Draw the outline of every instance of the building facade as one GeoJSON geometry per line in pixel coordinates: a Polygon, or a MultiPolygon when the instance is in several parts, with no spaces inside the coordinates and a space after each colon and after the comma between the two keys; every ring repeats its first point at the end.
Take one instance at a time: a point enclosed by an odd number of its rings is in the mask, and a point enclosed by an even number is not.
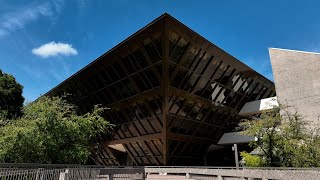
{"type": "Polygon", "coordinates": [[[313,128],[319,124],[320,111],[320,54],[316,53],[274,48],[270,48],[269,51],[272,67],[277,95],[279,102],[287,106],[289,106],[288,110],[293,114],[297,112],[309,123],[308,127],[313,128]]]}
{"type": "Polygon", "coordinates": [[[168,14],[164,14],[98,58],[78,72],[48,92],[45,96],[62,96],[69,93],[66,97],[68,101],[78,106],[80,113],[85,113],[91,110],[96,103],[111,108],[103,113],[105,119],[116,125],[112,132],[100,137],[100,145],[94,148],[92,158],[97,164],[106,165],[203,165],[208,164],[208,155],[216,162],[231,158],[230,162],[234,162],[232,151],[230,154],[222,152],[214,154],[217,149],[212,148],[224,133],[233,131],[241,118],[238,114],[243,105],[247,102],[275,96],[274,84],[269,80],[207,40],[168,14]]]}

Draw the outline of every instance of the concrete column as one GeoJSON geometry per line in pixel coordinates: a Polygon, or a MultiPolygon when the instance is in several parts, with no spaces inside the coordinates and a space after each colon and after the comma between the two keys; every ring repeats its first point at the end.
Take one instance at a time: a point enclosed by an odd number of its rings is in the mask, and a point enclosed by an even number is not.
{"type": "Polygon", "coordinates": [[[208,152],[206,151],[203,156],[203,165],[206,166],[207,166],[207,156],[208,152]]]}
{"type": "MultiPolygon", "coordinates": [[[[68,168],[67,170],[66,168],[65,172],[60,172],[59,176],[59,180],[63,180],[67,179],[66,175],[67,176],[69,172],[68,168]]],[[[43,175],[42,174],[41,180],[43,179],[43,175]]]]}
{"type": "Polygon", "coordinates": [[[59,176],[59,180],[65,180],[65,172],[60,172],[59,176]]]}
{"type": "Polygon", "coordinates": [[[223,180],[224,178],[220,175],[218,175],[218,180],[223,180]]]}
{"type": "Polygon", "coordinates": [[[188,173],[186,173],[186,179],[190,179],[190,174],[188,173]]]}
{"type": "Polygon", "coordinates": [[[235,160],[236,168],[239,169],[239,164],[238,155],[237,144],[234,144],[235,160]]]}

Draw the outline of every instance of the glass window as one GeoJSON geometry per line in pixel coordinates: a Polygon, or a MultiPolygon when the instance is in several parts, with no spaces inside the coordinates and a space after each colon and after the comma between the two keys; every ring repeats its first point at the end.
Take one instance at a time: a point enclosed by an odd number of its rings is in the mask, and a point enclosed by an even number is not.
{"type": "Polygon", "coordinates": [[[184,80],[185,78],[186,75],[187,77],[188,72],[189,71],[183,68],[179,68],[177,73],[173,80],[172,80],[171,84],[173,87],[177,87],[178,88],[182,81],[186,81],[184,80]]]}
{"type": "Polygon", "coordinates": [[[160,85],[160,83],[158,79],[156,78],[154,70],[152,68],[148,68],[148,69],[144,71],[147,77],[151,83],[153,87],[161,86],[160,85]]]}
{"type": "Polygon", "coordinates": [[[210,78],[214,76],[214,72],[215,74],[216,72],[221,64],[223,62],[219,62],[217,61],[213,58],[214,59],[209,58],[208,62],[209,62],[206,69],[203,73],[202,75],[205,77],[210,78]]]}
{"type": "Polygon", "coordinates": [[[234,70],[228,70],[222,78],[221,77],[219,83],[229,88],[233,87],[232,86],[232,82],[231,79],[232,79],[234,72],[235,74],[236,69],[232,69],[234,70]]]}
{"type": "Polygon", "coordinates": [[[202,52],[195,58],[194,59],[191,65],[188,69],[192,70],[193,71],[197,70],[196,69],[203,60],[204,57],[206,53],[204,50],[203,52],[202,52]]]}
{"type": "Polygon", "coordinates": [[[161,78],[162,76],[162,64],[160,63],[155,66],[158,71],[160,75],[161,78]]]}
{"type": "Polygon", "coordinates": [[[169,50],[170,54],[171,54],[176,43],[177,43],[177,39],[173,39],[175,40],[169,40],[169,46],[170,52],[169,50]]]}
{"type": "Polygon", "coordinates": [[[105,90],[104,90],[99,92],[99,96],[102,96],[105,101],[105,104],[109,104],[113,102],[112,101],[108,94],[108,92],[107,94],[105,90]]]}
{"type": "Polygon", "coordinates": [[[150,58],[153,63],[160,61],[161,57],[161,44],[160,40],[156,39],[145,45],[145,48],[150,58]]]}
{"type": "Polygon", "coordinates": [[[269,88],[267,88],[263,86],[263,87],[257,95],[256,98],[256,100],[262,99],[264,96],[264,95],[268,89],[269,88]]]}
{"type": "Polygon", "coordinates": [[[171,60],[175,62],[176,63],[177,63],[181,60],[180,59],[184,53],[186,49],[186,45],[179,44],[178,43],[175,47],[173,52],[171,52],[171,60]]]}
{"type": "Polygon", "coordinates": [[[86,83],[86,86],[90,93],[92,93],[94,89],[94,85],[92,81],[92,79],[89,80],[85,81],[87,82],[83,82],[86,83]]]}
{"type": "Polygon", "coordinates": [[[253,99],[251,100],[255,100],[258,95],[262,89],[263,87],[263,85],[259,83],[257,87],[253,89],[253,90],[250,95],[250,97],[253,99]]]}
{"type": "Polygon", "coordinates": [[[139,74],[144,83],[147,88],[148,89],[152,89],[152,84],[149,79],[148,77],[145,73],[145,71],[141,71],[143,72],[139,72],[139,74]]]}
{"type": "Polygon", "coordinates": [[[140,51],[142,50],[138,50],[134,52],[133,55],[135,59],[139,65],[140,67],[144,68],[148,66],[149,64],[145,58],[142,52],[140,51]]]}
{"type": "Polygon", "coordinates": [[[135,70],[132,66],[130,62],[130,60],[127,56],[126,58],[122,59],[122,64],[123,62],[124,66],[130,75],[131,74],[135,72],[135,70]]]}
{"type": "Polygon", "coordinates": [[[200,109],[200,106],[197,105],[193,106],[193,107],[190,111],[188,115],[188,117],[194,120],[196,120],[198,113],[200,109]]]}
{"type": "Polygon", "coordinates": [[[188,52],[187,53],[185,60],[182,62],[182,66],[187,67],[185,68],[190,68],[193,62],[199,55],[201,51],[202,50],[198,49],[195,48],[190,51],[188,52]]]}
{"type": "Polygon", "coordinates": [[[124,78],[126,75],[126,73],[124,71],[121,67],[119,63],[117,62],[115,62],[111,65],[115,68],[114,69],[119,76],[120,78],[124,78]]]}
{"type": "Polygon", "coordinates": [[[139,63],[133,55],[134,54],[131,54],[127,57],[129,57],[129,62],[131,63],[131,67],[136,71],[139,71],[141,68],[142,70],[142,68],[139,63]]]}
{"type": "MultiPolygon", "coordinates": [[[[139,108],[141,113],[143,114],[143,117],[141,115],[141,118],[149,117],[151,117],[151,115],[148,109],[143,105],[138,105],[139,108]]],[[[149,106],[149,103],[146,104],[149,106]]]]}
{"type": "Polygon", "coordinates": [[[173,64],[170,60],[169,69],[169,75],[171,76],[175,70],[177,65],[174,63],[173,64]]]}
{"type": "Polygon", "coordinates": [[[102,76],[102,77],[105,81],[105,83],[109,85],[110,84],[113,82],[109,75],[108,76],[106,68],[102,68],[102,70],[100,72],[100,76],[102,76]]]}
{"type": "Polygon", "coordinates": [[[141,92],[142,92],[148,89],[147,87],[141,78],[138,74],[134,74],[132,77],[132,78],[135,82],[136,86],[137,85],[141,92]]]}
{"type": "Polygon", "coordinates": [[[119,78],[114,70],[111,66],[108,66],[106,69],[106,70],[108,74],[110,78],[111,76],[112,82],[113,82],[117,81],[119,78]]]}
{"type": "Polygon", "coordinates": [[[102,73],[101,72],[103,71],[98,71],[100,72],[96,75],[98,76],[96,77],[100,86],[100,88],[106,85],[107,85],[106,78],[104,78],[102,73]]]}
{"type": "Polygon", "coordinates": [[[135,115],[133,110],[131,108],[127,108],[123,111],[125,111],[129,119],[128,120],[132,121],[137,120],[136,115],[135,115]]]}
{"type": "Polygon", "coordinates": [[[120,82],[119,82],[115,84],[110,87],[111,90],[114,95],[117,99],[118,100],[131,96],[130,95],[128,92],[127,88],[125,88],[125,86],[120,82]]]}
{"type": "Polygon", "coordinates": [[[161,102],[158,101],[161,101],[157,98],[158,99],[155,99],[151,101],[148,103],[148,107],[150,107],[153,112],[151,113],[156,113],[154,114],[159,115],[162,113],[161,106],[161,102]]]}

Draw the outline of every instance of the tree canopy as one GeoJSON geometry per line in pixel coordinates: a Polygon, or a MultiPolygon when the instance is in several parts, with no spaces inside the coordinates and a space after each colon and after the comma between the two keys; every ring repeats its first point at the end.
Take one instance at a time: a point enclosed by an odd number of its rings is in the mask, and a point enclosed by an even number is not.
{"type": "Polygon", "coordinates": [[[285,106],[280,106],[280,108],[275,108],[271,110],[263,112],[258,120],[247,120],[239,124],[245,130],[244,134],[257,137],[258,140],[249,144],[261,153],[259,156],[246,153],[241,153],[247,163],[248,166],[259,166],[282,167],[320,167],[320,139],[319,128],[314,126],[313,128],[309,127],[307,120],[303,119],[301,115],[298,114],[298,112],[290,113],[285,106]],[[280,115],[280,111],[283,113],[280,115]]]}
{"type": "Polygon", "coordinates": [[[22,95],[23,87],[23,86],[18,83],[12,75],[4,73],[0,70],[0,114],[8,119],[9,119],[20,116],[21,114],[21,110],[23,106],[24,99],[22,95]]]}
{"type": "Polygon", "coordinates": [[[90,154],[90,147],[92,147],[96,141],[97,137],[102,133],[106,133],[112,126],[109,122],[104,119],[101,114],[105,109],[97,106],[96,106],[92,112],[82,115],[77,115],[76,108],[60,98],[55,97],[51,98],[47,97],[42,97],[34,102],[29,104],[23,108],[23,113],[22,117],[9,121],[4,126],[0,127],[0,162],[13,163],[71,163],[82,164],[86,163],[90,154]]]}

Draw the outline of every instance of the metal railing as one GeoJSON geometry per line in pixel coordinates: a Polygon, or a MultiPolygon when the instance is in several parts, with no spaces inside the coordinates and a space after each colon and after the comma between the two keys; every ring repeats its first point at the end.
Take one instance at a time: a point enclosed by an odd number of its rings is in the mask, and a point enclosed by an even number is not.
{"type": "Polygon", "coordinates": [[[217,166],[144,166],[142,167],[149,168],[185,168],[193,168],[198,169],[196,168],[203,169],[219,169],[236,170],[244,170],[248,169],[257,170],[301,170],[316,171],[320,171],[320,167],[308,168],[289,167],[238,167],[240,168],[235,167],[217,166]]]}
{"type": "Polygon", "coordinates": [[[3,180],[63,180],[84,179],[99,179],[99,173],[100,169],[78,169],[80,168],[72,169],[45,169],[41,168],[37,169],[29,169],[9,168],[1,168],[0,171],[0,179],[3,180]]]}
{"type": "Polygon", "coordinates": [[[149,174],[169,174],[184,175],[186,179],[197,179],[201,180],[212,179],[239,179],[262,179],[267,180],[267,179],[299,180],[308,179],[320,180],[320,168],[303,168],[281,167],[259,167],[255,168],[247,167],[217,167],[195,166],[145,166],[145,172],[149,174]]]}
{"type": "Polygon", "coordinates": [[[187,179],[199,179],[201,180],[222,178],[227,177],[231,177],[237,179],[251,179],[255,178],[266,179],[288,179],[292,180],[297,179],[320,179],[320,168],[307,168],[267,167],[257,168],[241,167],[237,169],[236,167],[219,167],[197,166],[137,166],[133,167],[125,166],[116,166],[112,167],[94,166],[70,165],[58,165],[30,164],[0,164],[0,180],[99,180],[134,180],[151,179],[152,176],[157,177],[161,176],[161,180],[168,176],[168,179],[173,176],[183,176],[187,179]]]}
{"type": "Polygon", "coordinates": [[[97,179],[106,180],[133,180],[131,179],[139,180],[145,179],[145,173],[143,167],[108,167],[98,166],[66,165],[54,164],[56,165],[34,164],[0,164],[0,180],[99,180],[97,179]]]}

